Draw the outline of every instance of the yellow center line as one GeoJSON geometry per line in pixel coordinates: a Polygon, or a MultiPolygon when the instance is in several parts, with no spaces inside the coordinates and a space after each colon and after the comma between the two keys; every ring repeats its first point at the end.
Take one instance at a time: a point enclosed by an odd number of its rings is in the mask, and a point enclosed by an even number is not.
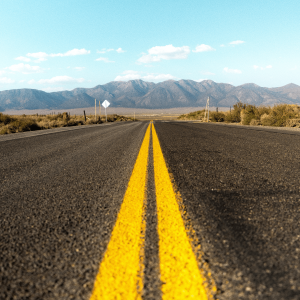
{"type": "Polygon", "coordinates": [[[163,300],[180,299],[178,300],[191,299],[208,299],[205,291],[203,278],[198,267],[196,258],[193,252],[191,244],[184,225],[176,198],[165,161],[161,149],[157,135],[153,123],[152,126],[153,149],[154,163],[154,170],[156,194],[158,222],[159,244],[159,250],[160,266],[162,286],[163,300]]]}
{"type": "Polygon", "coordinates": [[[99,271],[95,281],[94,288],[90,300],[103,299],[129,299],[141,299],[142,287],[143,259],[139,256],[143,254],[143,248],[145,228],[145,222],[143,221],[145,193],[147,173],[147,165],[150,136],[150,126],[149,124],[145,136],[136,161],[117,219],[116,223],[112,232],[111,238],[103,259],[100,265],[99,271]]]}

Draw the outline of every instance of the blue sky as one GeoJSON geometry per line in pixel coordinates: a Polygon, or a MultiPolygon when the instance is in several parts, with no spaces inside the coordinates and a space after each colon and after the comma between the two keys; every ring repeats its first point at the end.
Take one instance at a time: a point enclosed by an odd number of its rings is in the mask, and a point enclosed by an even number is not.
{"type": "Polygon", "coordinates": [[[270,87],[282,86],[291,82],[300,85],[300,40],[299,36],[300,22],[300,1],[256,0],[241,1],[225,0],[208,1],[196,0],[177,1],[163,0],[142,1],[132,0],[91,1],[67,0],[36,1],[30,0],[2,0],[0,12],[0,90],[24,88],[33,88],[47,91],[68,90],[78,87],[90,87],[116,80],[142,79],[146,81],[158,82],[170,79],[191,79],[197,81],[205,79],[237,85],[253,82],[261,86],[270,87]]]}

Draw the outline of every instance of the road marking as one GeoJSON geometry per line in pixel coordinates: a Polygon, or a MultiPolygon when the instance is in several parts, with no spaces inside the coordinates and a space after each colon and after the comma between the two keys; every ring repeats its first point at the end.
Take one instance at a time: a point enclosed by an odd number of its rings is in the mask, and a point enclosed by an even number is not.
{"type": "Polygon", "coordinates": [[[180,299],[180,300],[189,299],[208,299],[204,286],[204,280],[197,265],[197,261],[192,249],[190,241],[185,229],[184,223],[182,219],[168,171],[161,149],[157,135],[153,123],[152,126],[153,149],[154,163],[154,170],[156,194],[158,222],[159,244],[160,271],[161,273],[163,300],[180,299]]]}
{"type": "Polygon", "coordinates": [[[147,165],[150,136],[150,124],[149,124],[141,147],[132,173],[116,223],[112,232],[111,238],[103,259],[100,265],[99,271],[95,281],[94,288],[90,300],[103,299],[129,299],[141,299],[141,295],[143,287],[142,283],[143,265],[143,249],[145,230],[145,223],[143,219],[144,213],[144,206],[147,171],[147,165]]]}

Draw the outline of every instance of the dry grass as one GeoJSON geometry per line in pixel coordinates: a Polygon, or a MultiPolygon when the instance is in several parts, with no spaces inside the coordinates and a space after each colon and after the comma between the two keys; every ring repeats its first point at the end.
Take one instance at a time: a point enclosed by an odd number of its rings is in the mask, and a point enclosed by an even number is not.
{"type": "MultiPolygon", "coordinates": [[[[260,126],[292,127],[296,127],[300,128],[300,105],[279,104],[272,107],[258,106],[240,103],[235,104],[231,111],[220,112],[216,112],[210,111],[209,122],[215,122],[238,123],[245,125],[260,126]]],[[[201,110],[182,115],[177,119],[186,120],[197,120],[201,122],[207,121],[204,118],[205,110],[201,110]]]]}
{"type": "MultiPolygon", "coordinates": [[[[93,115],[87,115],[85,121],[84,116],[78,115],[69,115],[66,111],[65,113],[46,115],[31,115],[13,116],[7,115],[0,113],[0,134],[5,134],[28,131],[47,129],[59,127],[75,126],[96,124],[100,124],[105,122],[105,116],[101,116],[101,120],[98,115],[97,118],[93,115]]],[[[107,115],[107,122],[128,121],[133,121],[133,118],[121,116],[114,114],[116,115],[107,115]]]]}

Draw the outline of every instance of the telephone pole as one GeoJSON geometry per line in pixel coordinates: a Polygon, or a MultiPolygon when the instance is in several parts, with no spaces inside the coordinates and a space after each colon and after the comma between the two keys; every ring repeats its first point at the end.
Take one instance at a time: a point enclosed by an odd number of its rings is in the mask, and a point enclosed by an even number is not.
{"type": "Polygon", "coordinates": [[[204,121],[206,118],[207,115],[207,122],[209,122],[209,106],[210,98],[208,97],[206,105],[205,112],[204,121]]]}

